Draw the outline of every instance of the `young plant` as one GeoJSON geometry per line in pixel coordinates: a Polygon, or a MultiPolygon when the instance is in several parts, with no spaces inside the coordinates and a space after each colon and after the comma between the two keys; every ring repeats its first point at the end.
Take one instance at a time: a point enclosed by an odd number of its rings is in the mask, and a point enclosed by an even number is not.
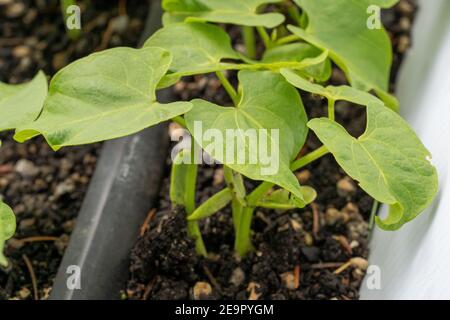
{"type": "Polygon", "coordinates": [[[231,204],[235,234],[235,250],[242,257],[251,250],[251,227],[254,210],[258,207],[286,210],[304,207],[316,199],[316,190],[299,184],[294,172],[331,152],[345,172],[360,183],[360,187],[375,199],[392,207],[386,220],[377,219],[378,226],[386,230],[395,230],[414,218],[430,204],[437,191],[437,172],[429,161],[429,153],[406,122],[395,112],[398,103],[388,92],[389,76],[392,60],[391,44],[385,29],[369,29],[367,9],[371,4],[386,8],[396,4],[396,0],[297,0],[293,1],[271,0],[163,0],[164,27],[149,38],[142,49],[118,48],[94,54],[73,63],[53,76],[44,106],[35,106],[32,113],[40,115],[34,121],[17,124],[15,137],[20,143],[41,133],[55,151],[62,147],[96,142],[128,135],[165,121],[175,121],[190,132],[193,142],[173,160],[170,195],[173,205],[185,207],[189,235],[195,240],[198,253],[206,257],[207,251],[198,222],[231,204]],[[234,106],[220,106],[202,99],[164,104],[157,102],[156,91],[177,83],[183,76],[216,73],[234,106]],[[197,169],[200,147],[223,166],[226,187],[201,205],[195,202],[197,169]],[[335,101],[344,100],[366,107],[368,120],[366,132],[356,140],[335,119],[335,101]],[[328,117],[308,120],[299,90],[323,96],[328,101],[328,117]],[[276,155],[275,171],[262,157],[255,159],[249,137],[249,132],[258,132],[258,141],[271,142],[266,155],[276,155]],[[244,54],[234,51],[229,35],[222,29],[221,24],[240,25],[248,53],[244,54]],[[331,77],[331,61],[343,70],[351,86],[321,86],[331,77]],[[314,131],[324,145],[308,154],[298,157],[304,146],[309,129],[314,131]],[[236,132],[237,145],[215,143],[230,132],[236,132]],[[261,182],[255,189],[246,191],[243,177],[261,182]],[[256,34],[265,46],[265,51],[257,61],[256,34]],[[234,88],[226,75],[232,70],[237,71],[238,87],[234,88]],[[202,134],[210,129],[207,140],[202,134]],[[285,24],[287,15],[293,23],[285,24]]]}

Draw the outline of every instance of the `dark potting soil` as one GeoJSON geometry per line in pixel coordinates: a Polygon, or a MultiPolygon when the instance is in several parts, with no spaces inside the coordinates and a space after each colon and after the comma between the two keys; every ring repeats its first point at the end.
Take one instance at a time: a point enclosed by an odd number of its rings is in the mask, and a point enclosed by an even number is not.
{"type": "MultiPolygon", "coordinates": [[[[7,243],[5,251],[12,264],[10,271],[0,270],[0,299],[46,299],[51,289],[52,283],[73,228],[79,210],[95,167],[101,144],[71,148],[65,148],[55,153],[48,146],[43,139],[39,138],[23,144],[14,142],[10,133],[0,135],[2,142],[0,149],[0,197],[14,209],[18,224],[16,236],[7,243]],[[30,270],[26,263],[28,259],[35,274],[37,291],[34,290],[30,270]]],[[[80,2],[83,31],[81,38],[76,41],[70,41],[66,35],[58,0],[2,0],[0,4],[0,81],[8,83],[22,83],[32,78],[39,70],[43,70],[47,75],[51,75],[72,61],[85,56],[95,51],[117,46],[136,46],[144,26],[148,8],[147,1],[130,0],[100,1],[80,2]]]]}
{"type": "MultiPolygon", "coordinates": [[[[369,219],[374,200],[364,192],[338,166],[332,156],[328,155],[298,172],[297,176],[302,184],[314,187],[318,194],[316,201],[308,207],[281,213],[262,209],[256,210],[252,227],[255,250],[243,259],[236,256],[233,251],[234,236],[230,208],[226,208],[215,215],[201,222],[202,233],[209,253],[208,259],[201,258],[196,255],[194,242],[186,235],[185,211],[171,207],[168,190],[169,177],[163,184],[158,206],[150,212],[141,230],[141,235],[131,253],[130,276],[127,287],[122,293],[123,299],[329,299],[358,299],[358,292],[367,268],[369,225],[369,219]],[[353,264],[346,268],[339,268],[351,259],[353,264]]],[[[396,7],[383,13],[383,20],[392,38],[395,54],[390,90],[395,91],[395,79],[404,54],[410,46],[410,32],[415,6],[412,2],[402,0],[396,7]]],[[[180,99],[187,100],[200,97],[221,104],[231,104],[216,78],[212,76],[199,76],[187,79],[175,86],[175,93],[180,99]]],[[[197,192],[197,203],[201,203],[225,187],[222,168],[204,166],[199,173],[197,192]]],[[[348,103],[338,103],[336,117],[355,137],[363,133],[366,122],[365,109],[348,103]]],[[[306,94],[302,96],[310,118],[326,115],[326,102],[318,97],[306,94]]],[[[302,154],[318,148],[322,143],[311,133],[302,154]]],[[[337,85],[346,83],[343,73],[335,69],[330,83],[337,85]]],[[[248,189],[254,188],[254,184],[246,180],[248,189]]]]}

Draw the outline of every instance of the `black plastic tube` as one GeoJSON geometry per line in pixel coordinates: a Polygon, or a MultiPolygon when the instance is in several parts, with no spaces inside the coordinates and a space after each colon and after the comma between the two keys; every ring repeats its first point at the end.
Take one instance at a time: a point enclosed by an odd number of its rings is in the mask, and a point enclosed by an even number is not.
{"type": "MultiPolygon", "coordinates": [[[[128,275],[129,258],[130,252],[138,236],[140,227],[153,204],[158,194],[163,176],[168,147],[167,129],[163,124],[145,130],[138,134],[105,143],[96,169],[78,217],[77,222],[61,264],[50,296],[51,300],[83,300],[120,299],[119,292],[125,287],[128,275]],[[75,281],[78,274],[80,282],[75,281]],[[80,288],[76,287],[79,282],[80,288]]],[[[159,1],[152,1],[146,29],[142,37],[143,41],[160,26],[161,12],[159,1]]],[[[159,96],[159,101],[169,101],[171,91],[163,91],[159,96]]]]}

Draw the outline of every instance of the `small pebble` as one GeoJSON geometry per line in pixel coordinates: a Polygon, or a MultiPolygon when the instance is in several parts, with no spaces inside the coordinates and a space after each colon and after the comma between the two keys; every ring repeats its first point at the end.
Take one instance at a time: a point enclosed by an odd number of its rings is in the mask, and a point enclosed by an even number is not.
{"type": "Polygon", "coordinates": [[[193,296],[195,300],[202,300],[206,299],[210,297],[212,293],[212,289],[210,284],[206,282],[197,282],[193,288],[193,296]]]}
{"type": "Polygon", "coordinates": [[[344,197],[349,196],[353,194],[357,191],[357,189],[353,181],[352,181],[347,177],[344,178],[338,181],[337,186],[337,191],[339,196],[344,197]]]}
{"type": "Polygon", "coordinates": [[[12,51],[12,55],[16,58],[20,59],[30,55],[31,51],[31,49],[27,46],[16,46],[12,51]]]}
{"type": "Polygon", "coordinates": [[[369,264],[368,260],[365,259],[360,257],[356,257],[351,259],[351,264],[355,267],[362,270],[367,270],[369,264]]]}
{"type": "Polygon", "coordinates": [[[217,186],[222,184],[224,181],[224,170],[221,168],[214,170],[213,182],[213,186],[217,186]]]}
{"type": "Polygon", "coordinates": [[[309,180],[311,177],[311,172],[308,170],[303,170],[299,172],[296,175],[301,185],[302,184],[306,184],[309,180]]]}
{"type": "Polygon", "coordinates": [[[299,222],[294,219],[290,219],[291,225],[294,230],[294,231],[298,232],[303,230],[302,226],[299,222]]]}
{"type": "Polygon", "coordinates": [[[19,295],[20,299],[24,300],[28,298],[31,294],[31,292],[28,288],[24,287],[19,291],[19,295]]]}
{"type": "Polygon", "coordinates": [[[230,278],[229,282],[233,285],[237,287],[239,287],[245,280],[245,274],[243,270],[239,267],[235,268],[237,269],[234,269],[230,278]]]}
{"type": "Polygon", "coordinates": [[[32,178],[36,176],[39,172],[39,170],[31,161],[24,159],[20,159],[16,164],[14,168],[14,170],[18,173],[23,177],[28,178],[32,178]]]}
{"type": "Polygon", "coordinates": [[[348,219],[348,215],[345,213],[334,208],[328,208],[326,211],[325,216],[325,220],[327,224],[327,225],[331,226],[334,225],[339,222],[346,222],[348,219]]]}
{"type": "Polygon", "coordinates": [[[286,272],[282,274],[281,273],[280,277],[283,284],[287,289],[292,290],[296,290],[297,288],[295,281],[295,277],[293,273],[294,272],[286,272]]]}
{"type": "Polygon", "coordinates": [[[250,294],[248,298],[248,300],[253,300],[251,301],[258,300],[261,295],[261,294],[259,291],[261,287],[258,283],[252,282],[250,282],[247,288],[247,292],[251,293],[250,294]]]}
{"type": "Polygon", "coordinates": [[[17,18],[21,16],[25,13],[26,9],[26,7],[24,3],[20,2],[16,2],[11,4],[6,8],[6,16],[9,18],[17,18]]]}
{"type": "Polygon", "coordinates": [[[397,47],[399,52],[402,53],[406,52],[410,46],[410,38],[407,36],[400,36],[398,43],[398,47],[397,47]]]}
{"type": "Polygon", "coordinates": [[[129,17],[125,15],[122,15],[112,19],[110,23],[113,30],[113,31],[118,33],[121,34],[125,33],[127,31],[129,24],[129,17]]]}

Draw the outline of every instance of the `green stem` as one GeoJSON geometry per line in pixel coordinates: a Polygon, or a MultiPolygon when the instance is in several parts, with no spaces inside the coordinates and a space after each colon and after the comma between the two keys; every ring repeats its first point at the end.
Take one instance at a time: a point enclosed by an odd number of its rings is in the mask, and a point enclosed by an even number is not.
{"type": "Polygon", "coordinates": [[[373,206],[372,206],[370,218],[369,223],[369,231],[372,231],[375,225],[375,218],[379,208],[380,202],[379,202],[376,200],[374,200],[373,206]]]}
{"type": "Polygon", "coordinates": [[[237,196],[237,190],[238,186],[235,185],[237,180],[238,180],[241,185],[243,192],[242,196],[245,196],[245,188],[243,185],[242,175],[241,177],[239,173],[234,172],[230,167],[224,166],[224,176],[226,183],[228,187],[233,193],[232,206],[232,216],[235,232],[237,232],[239,227],[240,222],[243,209],[243,205],[237,196]],[[234,175],[239,175],[239,179],[234,179],[234,175]]]}
{"type": "MultiPolygon", "coordinates": [[[[192,148],[191,155],[192,159],[189,170],[188,169],[186,180],[185,207],[187,216],[191,215],[194,211],[196,206],[195,199],[197,177],[198,167],[194,162],[194,143],[192,143],[192,148]]],[[[191,238],[195,240],[196,250],[198,254],[207,257],[207,252],[201,233],[199,226],[197,221],[188,221],[187,224],[188,233],[191,238]]]]}
{"type": "MultiPolygon", "coordinates": [[[[328,149],[324,145],[316,150],[306,155],[295,161],[291,165],[291,170],[296,171],[304,167],[325,155],[329,153],[328,149]]],[[[247,197],[248,204],[253,207],[275,184],[265,181],[252,191],[247,197]]]]}
{"type": "MultiPolygon", "coordinates": [[[[244,207],[237,230],[235,242],[235,251],[241,256],[243,256],[250,251],[252,247],[251,242],[251,225],[255,206],[262,197],[273,188],[275,184],[265,181],[250,193],[246,198],[248,206],[244,207]]],[[[323,146],[318,149],[293,162],[290,170],[295,171],[307,165],[320,158],[329,152],[325,146],[323,146]]]]}
{"type": "Polygon", "coordinates": [[[276,45],[281,45],[286,44],[300,40],[300,38],[298,36],[294,35],[290,35],[281,38],[277,40],[276,45]]]}
{"type": "Polygon", "coordinates": [[[287,10],[289,16],[299,25],[300,25],[301,19],[301,15],[299,11],[299,8],[295,5],[290,4],[287,10]]]}
{"type": "Polygon", "coordinates": [[[61,9],[63,16],[67,34],[71,40],[75,41],[76,40],[81,36],[81,30],[77,29],[73,29],[69,30],[67,27],[67,20],[69,17],[67,10],[70,6],[74,5],[78,5],[77,4],[76,0],[61,0],[60,5],[61,3],[61,9]]]}
{"type": "Polygon", "coordinates": [[[232,100],[235,106],[238,106],[239,102],[239,98],[237,93],[236,91],[227,78],[221,71],[217,71],[216,74],[222,84],[222,85],[232,100]]]}
{"type": "Polygon", "coordinates": [[[263,69],[272,70],[277,70],[282,68],[293,69],[301,69],[305,67],[304,63],[300,62],[278,62],[274,63],[265,63],[243,64],[225,63],[221,63],[217,66],[211,68],[199,69],[194,72],[190,71],[182,72],[176,72],[169,75],[174,78],[204,74],[216,72],[220,71],[237,70],[259,70],[263,69]]]}
{"type": "Polygon", "coordinates": [[[246,51],[247,56],[251,59],[255,59],[256,57],[256,40],[255,38],[254,27],[244,26],[242,28],[242,32],[244,44],[245,45],[246,51]]]}
{"type": "Polygon", "coordinates": [[[270,37],[265,28],[261,26],[256,27],[257,30],[266,48],[266,49],[270,49],[273,45],[270,37]]]}
{"type": "Polygon", "coordinates": [[[250,206],[255,206],[257,202],[275,186],[275,184],[270,182],[266,181],[262,183],[249,194],[247,198],[247,201],[250,206]]]}
{"type": "Polygon", "coordinates": [[[177,116],[171,119],[172,121],[177,123],[178,124],[182,127],[185,128],[187,127],[185,119],[181,116],[177,116]]]}
{"type": "Polygon", "coordinates": [[[323,146],[319,148],[306,155],[295,161],[291,164],[291,169],[292,171],[296,171],[308,165],[318,159],[329,153],[328,149],[324,146],[323,146]]]}
{"type": "Polygon", "coordinates": [[[253,218],[254,211],[254,207],[245,207],[242,212],[241,217],[235,238],[235,250],[241,257],[245,256],[248,252],[252,250],[251,237],[251,226],[253,218]]]}
{"type": "Polygon", "coordinates": [[[329,119],[330,119],[334,121],[335,119],[335,100],[332,99],[328,99],[328,115],[329,119]]]}

